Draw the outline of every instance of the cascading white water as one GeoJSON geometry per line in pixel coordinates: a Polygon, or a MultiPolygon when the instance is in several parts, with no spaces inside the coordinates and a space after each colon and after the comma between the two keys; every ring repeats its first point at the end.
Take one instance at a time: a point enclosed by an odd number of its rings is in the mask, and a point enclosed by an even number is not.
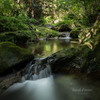
{"type": "Polygon", "coordinates": [[[67,39],[71,39],[70,34],[68,31],[66,34],[65,32],[66,38],[67,39]]]}
{"type": "Polygon", "coordinates": [[[29,80],[22,83],[17,83],[11,86],[5,93],[3,99],[0,99],[1,100],[56,100],[54,86],[55,86],[54,83],[53,77],[52,75],[47,78],[39,79],[40,80],[31,81],[29,80]]]}
{"type": "Polygon", "coordinates": [[[52,77],[51,73],[51,69],[49,64],[48,63],[46,64],[42,64],[44,59],[39,58],[34,60],[36,61],[32,64],[32,62],[29,63],[29,65],[28,63],[26,67],[28,67],[27,73],[26,71],[25,74],[22,78],[23,83],[22,81],[22,83],[17,83],[13,85],[5,92],[3,97],[2,100],[56,100],[55,95],[53,75],[52,77]]]}
{"type": "Polygon", "coordinates": [[[22,81],[29,80],[35,80],[48,77],[51,75],[51,69],[49,64],[48,63],[46,64],[42,64],[45,59],[46,58],[38,58],[34,60],[36,61],[32,64],[33,63],[29,64],[28,68],[29,67],[27,72],[26,73],[22,78],[22,81]]]}
{"type": "Polygon", "coordinates": [[[67,32],[65,34],[66,37],[62,38],[66,40],[64,41],[68,43],[69,41],[70,43],[71,36],[70,38],[70,34],[71,33],[67,32]]]}
{"type": "Polygon", "coordinates": [[[60,39],[64,39],[66,43],[67,41],[67,43],[70,42],[71,36],[70,38],[70,33],[68,32],[60,32],[60,35],[57,37],[60,39]]]}

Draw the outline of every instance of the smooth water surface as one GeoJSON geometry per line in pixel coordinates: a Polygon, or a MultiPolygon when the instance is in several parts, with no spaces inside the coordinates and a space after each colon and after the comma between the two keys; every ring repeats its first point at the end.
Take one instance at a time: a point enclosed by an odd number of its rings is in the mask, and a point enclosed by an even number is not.
{"type": "Polygon", "coordinates": [[[61,39],[56,39],[42,40],[37,43],[35,43],[31,44],[30,48],[32,49],[32,53],[37,57],[46,57],[58,51],[62,50],[66,48],[66,49],[74,46],[78,46],[77,45],[76,43],[70,43],[75,40],[71,39],[67,39],[63,38],[61,39]]]}
{"type": "Polygon", "coordinates": [[[6,91],[3,99],[1,100],[100,100],[99,97],[100,99],[100,94],[99,90],[100,88],[99,86],[100,82],[92,81],[88,79],[86,82],[85,78],[81,79],[77,77],[69,76],[59,76],[55,78],[52,77],[54,76],[50,76],[50,77],[37,80],[33,81],[26,81],[22,83],[17,83],[12,86],[6,91]]]}

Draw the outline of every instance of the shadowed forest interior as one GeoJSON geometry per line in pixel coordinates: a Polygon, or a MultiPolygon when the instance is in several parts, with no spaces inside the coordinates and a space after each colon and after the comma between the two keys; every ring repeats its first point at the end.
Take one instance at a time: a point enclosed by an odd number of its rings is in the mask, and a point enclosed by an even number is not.
{"type": "Polygon", "coordinates": [[[100,0],[42,0],[0,0],[0,100],[100,100],[100,0]]]}

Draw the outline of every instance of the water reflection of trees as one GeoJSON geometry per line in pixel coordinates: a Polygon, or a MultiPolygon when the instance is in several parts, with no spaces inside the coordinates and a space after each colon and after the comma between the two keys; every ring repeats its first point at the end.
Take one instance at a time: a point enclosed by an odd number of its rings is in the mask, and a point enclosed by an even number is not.
{"type": "Polygon", "coordinates": [[[45,57],[50,55],[56,52],[65,48],[73,47],[73,44],[69,43],[71,42],[67,43],[66,44],[65,40],[49,40],[47,41],[40,41],[37,43],[32,45],[32,53],[39,57],[45,57]]]}

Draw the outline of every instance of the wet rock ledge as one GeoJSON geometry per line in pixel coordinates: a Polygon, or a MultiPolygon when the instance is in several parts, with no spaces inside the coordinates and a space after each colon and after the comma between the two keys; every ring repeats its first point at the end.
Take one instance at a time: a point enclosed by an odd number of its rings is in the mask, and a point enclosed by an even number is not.
{"type": "Polygon", "coordinates": [[[99,50],[100,52],[100,46],[99,46],[100,44],[98,43],[93,50],[89,49],[87,46],[83,46],[83,45],[72,48],[66,49],[58,52],[48,57],[47,58],[47,62],[49,62],[51,66],[52,71],[53,73],[57,73],[62,74],[60,73],[67,74],[84,74],[98,76],[96,77],[97,79],[99,75],[100,77],[99,71],[100,73],[100,55],[99,50]]]}

